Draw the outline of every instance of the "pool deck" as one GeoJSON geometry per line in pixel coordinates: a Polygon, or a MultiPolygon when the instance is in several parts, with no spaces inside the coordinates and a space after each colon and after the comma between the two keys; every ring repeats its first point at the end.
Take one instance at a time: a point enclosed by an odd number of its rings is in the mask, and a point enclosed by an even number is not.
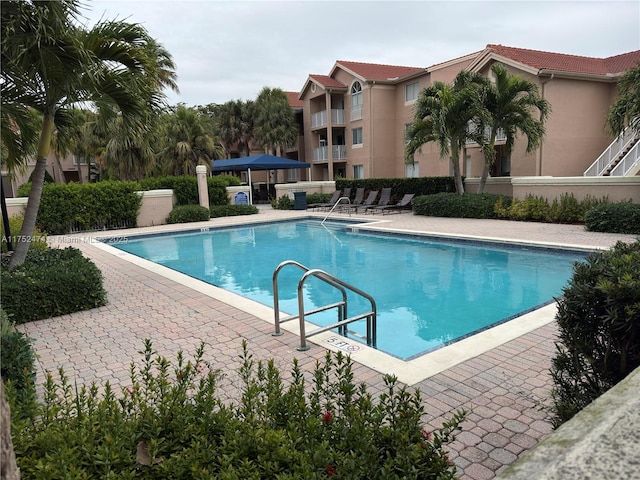
{"type": "MultiPolygon", "coordinates": [[[[214,366],[231,375],[221,385],[224,394],[233,399],[238,390],[238,380],[233,374],[240,365],[241,341],[245,338],[255,359],[274,359],[283,372],[289,372],[295,357],[303,369],[309,371],[324,357],[326,344],[310,339],[311,350],[297,352],[298,337],[288,330],[281,336],[272,336],[273,322],[264,321],[273,313],[265,306],[256,315],[233,295],[211,295],[206,288],[140,262],[132,263],[129,254],[114,254],[92,239],[96,236],[124,237],[135,234],[246,224],[312,215],[323,218],[325,214],[300,211],[277,211],[261,207],[259,215],[213,219],[202,223],[151,227],[96,234],[82,234],[50,238],[50,243],[57,247],[73,246],[82,250],[102,271],[109,304],[100,308],[22,325],[18,328],[33,338],[38,360],[38,382],[42,383],[45,371],[55,372],[61,366],[70,378],[80,384],[109,382],[118,387],[128,387],[130,362],[139,362],[144,339],[151,338],[155,351],[172,361],[180,349],[189,357],[204,340],[208,345],[204,355],[214,366]]],[[[550,433],[550,360],[555,351],[556,328],[552,318],[537,328],[485,351],[480,350],[465,360],[408,383],[422,391],[429,426],[436,429],[456,410],[463,408],[470,412],[457,439],[447,448],[461,478],[467,480],[490,479],[550,433]]],[[[580,226],[489,220],[434,218],[404,214],[351,216],[380,222],[375,227],[388,230],[499,241],[510,241],[586,249],[607,249],[618,241],[635,242],[636,236],[587,232],[580,226]]],[[[373,368],[358,360],[358,352],[354,352],[354,380],[365,382],[374,395],[384,390],[382,375],[383,367],[373,368]]],[[[335,214],[331,216],[350,218],[346,215],[335,214]]]]}

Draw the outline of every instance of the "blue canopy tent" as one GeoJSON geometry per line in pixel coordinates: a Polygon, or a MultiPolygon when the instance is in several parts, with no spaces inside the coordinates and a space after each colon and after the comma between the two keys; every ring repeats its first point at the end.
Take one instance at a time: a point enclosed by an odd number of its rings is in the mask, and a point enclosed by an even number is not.
{"type": "Polygon", "coordinates": [[[250,204],[253,204],[251,174],[251,170],[274,170],[304,168],[310,168],[310,164],[268,154],[256,155],[231,159],[221,160],[214,160],[212,163],[212,172],[248,171],[248,178],[250,197],[250,204]]]}

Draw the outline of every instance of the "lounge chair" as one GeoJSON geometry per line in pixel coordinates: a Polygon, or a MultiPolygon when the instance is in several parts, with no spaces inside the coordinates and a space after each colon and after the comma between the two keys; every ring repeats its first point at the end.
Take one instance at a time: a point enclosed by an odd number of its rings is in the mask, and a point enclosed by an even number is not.
{"type": "Polygon", "coordinates": [[[347,204],[342,205],[339,207],[341,212],[349,211],[353,209],[357,209],[357,206],[361,205],[363,201],[364,197],[364,193],[365,189],[363,188],[357,188],[354,200],[347,204]]]}
{"type": "Polygon", "coordinates": [[[378,195],[379,191],[375,190],[377,191],[370,191],[366,199],[360,204],[353,204],[349,207],[357,212],[360,208],[364,208],[366,211],[366,208],[374,204],[375,201],[378,195]]]}
{"type": "Polygon", "coordinates": [[[308,209],[316,209],[329,208],[333,207],[338,200],[341,196],[342,191],[341,190],[337,190],[333,192],[332,196],[328,202],[322,203],[312,204],[307,206],[308,209]]]}
{"type": "Polygon", "coordinates": [[[415,194],[405,194],[399,202],[395,204],[390,205],[378,206],[374,206],[370,207],[373,213],[382,213],[383,215],[387,212],[392,212],[399,213],[404,210],[412,208],[412,202],[415,194]]]}
{"type": "Polygon", "coordinates": [[[369,205],[370,206],[365,207],[365,213],[376,208],[388,205],[390,201],[391,195],[391,188],[383,188],[381,192],[380,198],[377,203],[369,205]]]}

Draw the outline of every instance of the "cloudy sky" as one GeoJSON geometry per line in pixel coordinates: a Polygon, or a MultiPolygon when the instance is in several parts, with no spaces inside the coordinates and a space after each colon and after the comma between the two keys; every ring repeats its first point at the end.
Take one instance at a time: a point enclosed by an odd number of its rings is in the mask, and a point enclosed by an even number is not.
{"type": "Polygon", "coordinates": [[[425,67],[481,50],[489,43],[592,57],[606,57],[640,49],[640,4],[639,0],[621,1],[544,1],[455,1],[325,1],[114,0],[84,0],[86,23],[93,26],[99,19],[119,19],[142,24],[171,54],[176,64],[180,94],[167,92],[169,104],[203,105],[237,99],[254,99],[264,86],[275,87],[288,91],[300,91],[309,74],[328,74],[337,60],[425,67]]]}

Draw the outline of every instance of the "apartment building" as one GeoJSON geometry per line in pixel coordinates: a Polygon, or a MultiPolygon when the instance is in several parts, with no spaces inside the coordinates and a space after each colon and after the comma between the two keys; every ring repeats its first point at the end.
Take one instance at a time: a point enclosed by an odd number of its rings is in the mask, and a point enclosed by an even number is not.
{"type": "MultiPolygon", "coordinates": [[[[306,161],[312,164],[312,180],[327,180],[340,177],[349,178],[431,176],[451,175],[450,160],[441,158],[435,144],[426,144],[413,165],[404,165],[405,128],[413,119],[413,110],[419,91],[436,81],[451,82],[461,70],[476,71],[490,76],[490,66],[497,61],[504,64],[510,72],[528,79],[537,85],[542,96],[551,103],[552,110],[546,125],[545,141],[537,151],[526,154],[526,138],[518,138],[509,156],[505,150],[503,138],[496,143],[497,159],[491,176],[581,176],[614,139],[605,132],[605,117],[616,96],[616,82],[621,75],[640,61],[640,50],[606,58],[593,58],[538,51],[490,44],[484,50],[429,67],[415,67],[372,64],[338,60],[327,75],[310,74],[298,97],[303,103],[304,147],[306,161]]],[[[478,146],[470,142],[462,155],[462,172],[466,177],[481,176],[484,159],[478,146]]]]}

